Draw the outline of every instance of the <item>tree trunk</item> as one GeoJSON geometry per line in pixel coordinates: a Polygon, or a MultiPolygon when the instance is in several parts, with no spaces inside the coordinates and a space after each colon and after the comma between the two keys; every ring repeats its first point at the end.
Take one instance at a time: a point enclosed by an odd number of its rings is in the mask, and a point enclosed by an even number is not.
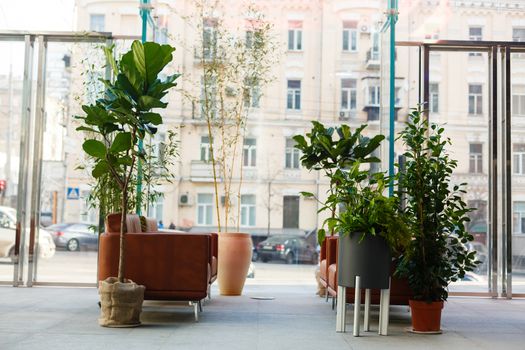
{"type": "Polygon", "coordinates": [[[127,194],[125,189],[122,194],[121,214],[120,237],[119,263],[118,270],[118,280],[120,283],[124,283],[125,265],[125,234],[127,231],[126,223],[127,205],[127,194]]]}

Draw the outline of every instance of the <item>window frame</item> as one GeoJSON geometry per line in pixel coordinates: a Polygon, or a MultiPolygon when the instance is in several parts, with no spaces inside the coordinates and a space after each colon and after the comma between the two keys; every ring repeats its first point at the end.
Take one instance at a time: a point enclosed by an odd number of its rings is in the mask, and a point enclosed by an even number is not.
{"type": "Polygon", "coordinates": [[[477,83],[468,83],[468,114],[472,116],[483,116],[483,84],[477,83]],[[480,86],[480,92],[478,93],[471,92],[471,88],[480,86]]]}
{"type": "Polygon", "coordinates": [[[301,151],[295,147],[296,142],[295,141],[292,137],[286,137],[285,140],[285,166],[284,164],[285,169],[296,169],[294,170],[300,169],[300,165],[301,151]]]}
{"type": "Polygon", "coordinates": [[[347,112],[353,112],[357,111],[357,80],[349,78],[341,78],[341,89],[340,110],[347,112]],[[350,83],[348,85],[354,85],[349,87],[345,87],[345,81],[350,83]],[[344,101],[346,95],[347,107],[344,106],[344,101]],[[353,104],[353,109],[352,107],[353,104]]]}
{"type": "Polygon", "coordinates": [[[256,194],[243,194],[241,196],[240,213],[241,211],[240,220],[240,226],[245,227],[255,227],[257,219],[256,216],[257,212],[256,199],[256,194]],[[245,203],[247,197],[253,198],[253,203],[245,203]],[[245,201],[242,201],[244,197],[245,201]],[[250,215],[253,214],[253,218],[252,215],[250,215]]]}
{"type": "Polygon", "coordinates": [[[243,145],[243,167],[248,168],[252,168],[256,167],[257,163],[257,139],[253,137],[246,137],[248,138],[244,138],[243,145]],[[253,144],[247,144],[248,139],[249,140],[254,140],[253,144]]]}
{"type": "Polygon", "coordinates": [[[343,21],[343,26],[341,34],[342,36],[342,47],[341,45],[342,52],[354,53],[358,52],[358,40],[357,21],[343,21]]]}
{"type": "Polygon", "coordinates": [[[429,112],[432,113],[438,114],[439,112],[439,83],[435,82],[431,82],[429,85],[429,112]],[[436,88],[434,92],[432,88],[432,87],[436,88]]]}
{"type": "Polygon", "coordinates": [[[287,45],[288,51],[300,52],[303,51],[304,42],[303,31],[303,21],[288,21],[288,41],[287,45]]]}
{"type": "Polygon", "coordinates": [[[512,174],[515,175],[525,175],[525,143],[515,143],[514,145],[513,143],[512,158],[512,174]],[[524,149],[522,150],[517,150],[515,149],[520,146],[524,149]]]}
{"type": "Polygon", "coordinates": [[[301,111],[301,105],[302,85],[302,81],[299,79],[287,79],[287,88],[286,109],[289,111],[301,111]],[[290,82],[298,82],[299,87],[290,87],[290,82]],[[290,103],[291,100],[291,105],[290,103]]]}
{"type": "MultiPolygon", "coordinates": [[[[90,19],[89,26],[90,31],[99,32],[103,32],[107,29],[106,28],[105,14],[99,13],[93,13],[89,14],[89,16],[90,19]],[[102,19],[102,25],[101,29],[95,28],[98,26],[93,26],[94,22],[93,19],[95,18],[102,19]]],[[[100,23],[96,23],[99,25],[100,25],[100,23]]]]}
{"type": "Polygon", "coordinates": [[[213,226],[213,194],[209,193],[198,193],[197,196],[196,214],[197,218],[197,225],[204,226],[213,226]],[[200,202],[201,196],[210,196],[211,199],[210,202],[200,202]],[[203,217],[200,216],[201,212],[200,210],[202,207],[202,211],[203,217]]]}
{"type": "Polygon", "coordinates": [[[469,173],[472,174],[483,174],[483,143],[477,142],[471,142],[473,143],[469,143],[469,173]],[[479,145],[480,147],[480,151],[478,152],[473,152],[472,150],[472,146],[476,146],[479,145]]]}

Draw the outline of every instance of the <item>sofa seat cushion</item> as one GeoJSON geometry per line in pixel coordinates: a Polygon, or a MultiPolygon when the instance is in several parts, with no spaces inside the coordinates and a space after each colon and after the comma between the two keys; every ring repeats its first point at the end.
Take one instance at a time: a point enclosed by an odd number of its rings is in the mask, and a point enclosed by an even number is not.
{"type": "Polygon", "coordinates": [[[337,290],[337,265],[335,264],[333,264],[328,267],[328,285],[335,290],[337,290]]]}
{"type": "Polygon", "coordinates": [[[327,263],[326,259],[322,259],[320,263],[320,278],[326,281],[327,281],[327,272],[326,263],[327,263]]]}

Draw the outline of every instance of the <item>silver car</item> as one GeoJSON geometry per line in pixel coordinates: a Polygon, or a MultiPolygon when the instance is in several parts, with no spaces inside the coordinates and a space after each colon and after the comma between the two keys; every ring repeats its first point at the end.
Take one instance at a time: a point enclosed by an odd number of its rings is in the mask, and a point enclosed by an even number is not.
{"type": "MultiPolygon", "coordinates": [[[[0,206],[0,258],[9,258],[14,259],[16,228],[16,218],[17,214],[16,209],[4,206],[0,206]]],[[[38,237],[38,251],[39,257],[46,258],[50,258],[54,256],[56,247],[50,234],[42,230],[40,230],[38,237]]]]}

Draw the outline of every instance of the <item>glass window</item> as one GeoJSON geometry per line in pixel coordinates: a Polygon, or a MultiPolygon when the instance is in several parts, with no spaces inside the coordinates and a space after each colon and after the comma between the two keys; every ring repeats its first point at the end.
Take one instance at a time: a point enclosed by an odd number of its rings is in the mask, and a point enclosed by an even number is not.
{"type": "Polygon", "coordinates": [[[299,80],[288,80],[287,83],[287,109],[292,110],[300,110],[301,108],[301,81],[299,80]]]}
{"type": "Polygon", "coordinates": [[[472,40],[477,41],[481,41],[482,39],[482,27],[476,26],[474,26],[469,28],[469,39],[472,40]]]}
{"type": "Polygon", "coordinates": [[[286,138],[285,155],[285,168],[290,169],[299,169],[300,167],[300,159],[301,155],[300,150],[299,150],[294,147],[296,143],[294,139],[290,137],[291,138],[286,138]]]}
{"type": "Polygon", "coordinates": [[[469,114],[474,115],[480,115],[483,113],[482,84],[469,84],[468,106],[468,110],[469,114]]]}
{"type": "Polygon", "coordinates": [[[482,152],[482,144],[480,143],[471,143],[469,146],[469,152],[470,150],[469,159],[469,172],[472,173],[482,173],[483,171],[482,152]]]}
{"type": "Polygon", "coordinates": [[[341,79],[341,110],[346,111],[355,111],[356,109],[357,92],[356,85],[356,79],[341,79]]]}
{"type": "Polygon", "coordinates": [[[217,109],[216,105],[217,97],[217,87],[216,78],[208,76],[206,78],[204,77],[201,78],[201,118],[205,119],[209,116],[211,118],[215,118],[217,114],[217,109]]]}
{"type": "Polygon", "coordinates": [[[514,202],[513,209],[513,232],[522,234],[525,233],[525,202],[514,202]]]}
{"type": "Polygon", "coordinates": [[[525,28],[513,28],[512,35],[512,40],[516,42],[525,42],[525,28]]]}
{"type": "Polygon", "coordinates": [[[103,14],[91,14],[90,17],[90,25],[89,27],[90,31],[100,32],[104,32],[105,30],[105,15],[103,14]]]}
{"type": "Polygon", "coordinates": [[[289,21],[288,24],[288,50],[293,51],[301,51],[302,49],[302,21],[289,21]]]}
{"type": "Polygon", "coordinates": [[[203,136],[201,137],[200,150],[200,160],[204,162],[208,162],[212,159],[211,158],[210,141],[209,136],[203,136]]]}
{"type": "Polygon", "coordinates": [[[216,31],[217,25],[217,20],[213,18],[205,18],[203,21],[203,38],[202,36],[203,52],[204,58],[208,59],[214,57],[216,53],[217,35],[216,31]]]}
{"type": "Polygon", "coordinates": [[[241,226],[256,226],[256,195],[241,195],[241,226]]]}
{"type": "Polygon", "coordinates": [[[439,84],[437,83],[430,83],[429,86],[429,109],[430,113],[439,113],[439,84]]]}
{"type": "Polygon", "coordinates": [[[525,116],[525,85],[514,85],[512,88],[512,115],[521,117],[525,116]]]}
{"type": "Polygon", "coordinates": [[[342,43],[343,41],[342,50],[345,51],[353,52],[357,51],[357,21],[343,21],[342,43]]]}
{"type": "Polygon", "coordinates": [[[198,194],[197,199],[197,223],[200,225],[212,225],[213,205],[213,194],[198,194]]]}
{"type": "Polygon", "coordinates": [[[256,165],[256,139],[254,138],[245,138],[244,140],[243,151],[243,165],[246,167],[255,167],[256,165]]]}
{"type": "Polygon", "coordinates": [[[367,104],[369,106],[379,106],[380,102],[380,87],[378,86],[370,86],[368,87],[367,104]]]}
{"type": "Polygon", "coordinates": [[[513,169],[513,174],[520,175],[525,175],[525,144],[513,144],[513,161],[512,165],[513,169]]]}
{"type": "Polygon", "coordinates": [[[260,106],[260,102],[261,94],[260,87],[255,83],[256,84],[251,84],[247,81],[245,85],[247,87],[245,91],[244,92],[244,106],[248,108],[259,108],[260,106]]]}
{"type": "Polygon", "coordinates": [[[372,35],[372,44],[370,56],[370,60],[378,61],[380,58],[380,34],[377,32],[373,32],[372,35]]]}

